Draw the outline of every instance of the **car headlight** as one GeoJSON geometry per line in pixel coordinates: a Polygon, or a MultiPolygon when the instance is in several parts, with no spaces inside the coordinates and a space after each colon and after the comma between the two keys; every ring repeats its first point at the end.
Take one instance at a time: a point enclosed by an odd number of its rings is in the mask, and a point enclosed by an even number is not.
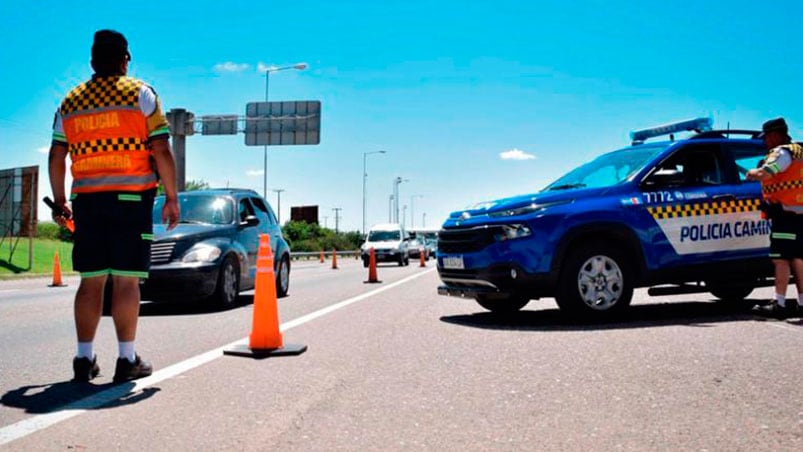
{"type": "Polygon", "coordinates": [[[213,262],[221,255],[221,249],[216,246],[205,244],[196,244],[183,256],[181,261],[182,263],[213,262]]]}
{"type": "Polygon", "coordinates": [[[494,239],[497,241],[504,241],[526,237],[532,235],[532,231],[526,224],[512,224],[508,225],[502,225],[494,234],[494,239]]]}

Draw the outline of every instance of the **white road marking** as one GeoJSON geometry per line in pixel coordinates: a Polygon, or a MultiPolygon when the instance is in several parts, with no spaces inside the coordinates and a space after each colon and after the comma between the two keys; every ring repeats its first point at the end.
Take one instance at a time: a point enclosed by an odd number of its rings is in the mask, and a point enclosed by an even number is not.
{"type": "MultiPolygon", "coordinates": [[[[52,426],[58,423],[104,405],[191,370],[223,356],[223,351],[237,345],[248,343],[248,337],[244,338],[156,371],[151,376],[125,384],[113,387],[62,407],[54,411],[40,415],[33,416],[0,429],[0,446],[11,442],[52,426]]],[[[411,281],[435,270],[432,268],[374,290],[343,301],[287,322],[280,325],[280,331],[286,331],[309,322],[340,309],[391,289],[411,281]]]]}

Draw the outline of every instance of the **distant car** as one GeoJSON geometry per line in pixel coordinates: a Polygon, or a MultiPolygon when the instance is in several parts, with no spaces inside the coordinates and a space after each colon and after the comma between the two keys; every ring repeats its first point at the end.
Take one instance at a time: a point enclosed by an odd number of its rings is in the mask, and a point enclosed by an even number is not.
{"type": "Polygon", "coordinates": [[[438,248],[437,245],[437,237],[433,238],[424,238],[427,250],[428,256],[435,259],[438,248]]]}
{"type": "Polygon", "coordinates": [[[153,210],[154,238],[152,245],[150,276],[141,283],[142,299],[156,301],[206,301],[223,308],[234,306],[239,292],[255,288],[256,263],[260,234],[269,234],[274,260],[277,296],[284,297],[289,291],[290,249],[283,236],[275,214],[268,202],[253,190],[233,189],[213,189],[178,193],[181,215],[178,226],[169,232],[161,222],[161,212],[165,197],[157,197],[153,210]]]}
{"type": "Polygon", "coordinates": [[[364,267],[369,267],[369,254],[372,247],[375,251],[375,258],[377,263],[382,262],[397,262],[399,266],[409,265],[409,246],[410,236],[403,226],[397,223],[391,223],[387,224],[378,224],[371,227],[367,235],[366,241],[361,248],[361,255],[364,267]]]}
{"type": "Polygon", "coordinates": [[[409,255],[411,258],[420,259],[421,251],[425,251],[426,259],[428,259],[432,256],[430,255],[425,239],[421,237],[416,237],[410,241],[408,248],[409,250],[409,255]]]}

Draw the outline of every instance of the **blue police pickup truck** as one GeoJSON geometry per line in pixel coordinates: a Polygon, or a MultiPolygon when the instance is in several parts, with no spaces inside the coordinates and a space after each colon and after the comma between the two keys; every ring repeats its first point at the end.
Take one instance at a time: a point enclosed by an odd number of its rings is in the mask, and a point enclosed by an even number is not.
{"type": "Polygon", "coordinates": [[[438,271],[443,284],[438,289],[439,294],[473,298],[483,307],[495,313],[510,313],[520,310],[532,299],[554,296],[561,310],[575,317],[599,317],[616,313],[628,307],[635,287],[648,287],[651,295],[709,292],[721,300],[747,305],[745,300],[755,287],[771,284],[773,271],[768,255],[770,224],[760,214],[761,184],[745,180],[746,172],[757,165],[766,153],[757,131],[713,130],[711,118],[698,118],[631,133],[632,145],[600,156],[570,171],[538,193],[480,203],[449,215],[438,235],[438,271]],[[647,142],[651,138],[670,134],[670,141],[647,142]],[[674,140],[674,133],[691,132],[688,138],[674,140]]]}

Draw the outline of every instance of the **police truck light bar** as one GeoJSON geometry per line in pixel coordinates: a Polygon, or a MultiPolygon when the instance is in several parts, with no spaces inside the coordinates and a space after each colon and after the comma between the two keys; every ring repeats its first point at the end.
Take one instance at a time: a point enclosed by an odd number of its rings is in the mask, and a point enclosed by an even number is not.
{"type": "Polygon", "coordinates": [[[642,143],[647,139],[659,136],[672,134],[678,132],[691,131],[702,132],[712,130],[713,123],[713,119],[709,117],[707,118],[697,118],[663,125],[651,128],[634,131],[630,132],[630,137],[633,145],[642,143]]]}

